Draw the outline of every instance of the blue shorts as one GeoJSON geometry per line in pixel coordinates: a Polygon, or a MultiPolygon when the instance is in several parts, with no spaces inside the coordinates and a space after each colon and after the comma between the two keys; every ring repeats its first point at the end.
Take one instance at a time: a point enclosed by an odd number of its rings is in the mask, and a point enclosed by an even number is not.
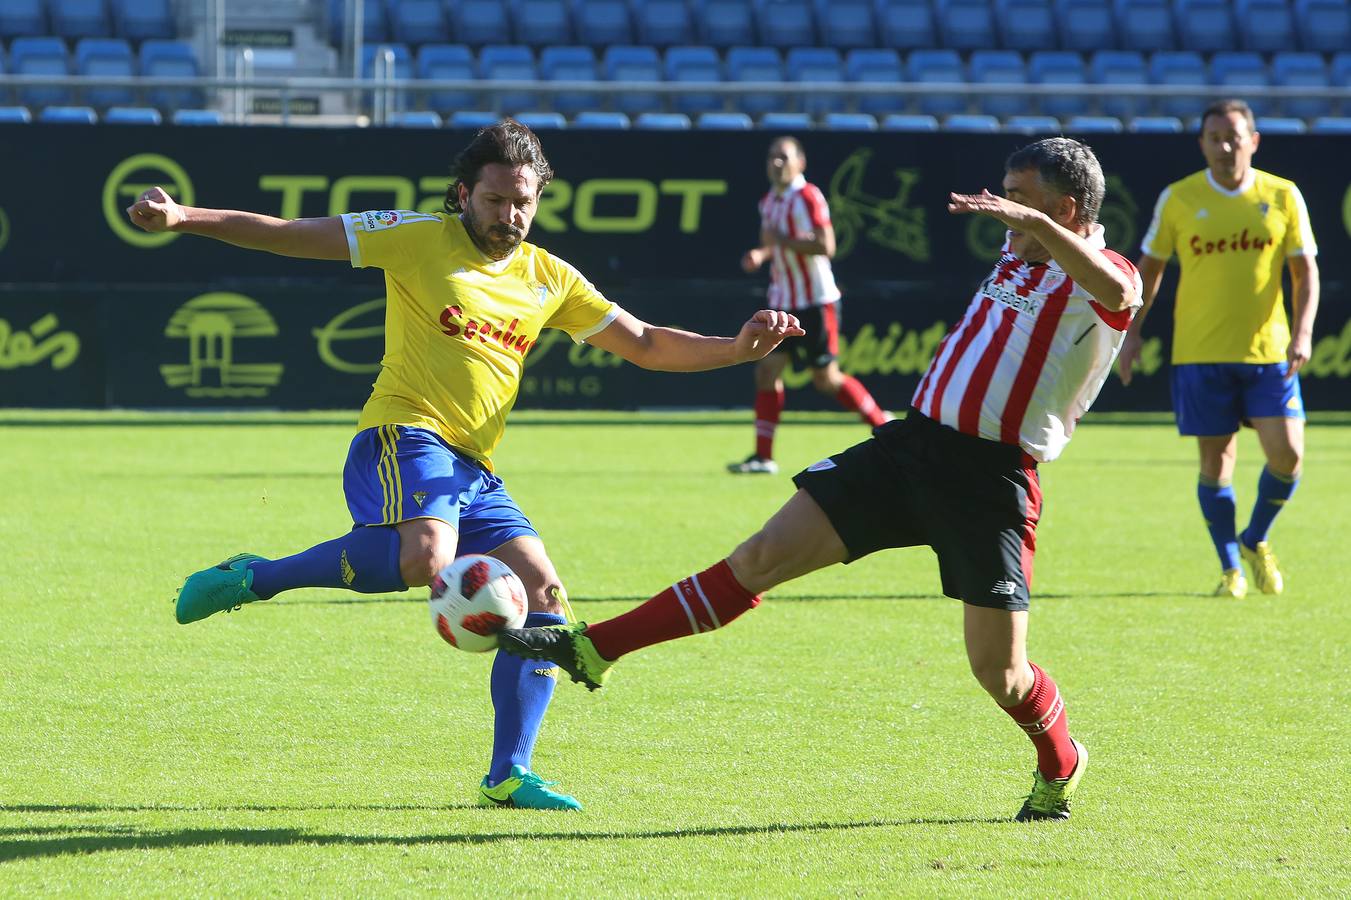
{"type": "Polygon", "coordinates": [[[1298,376],[1286,377],[1288,363],[1281,362],[1269,364],[1192,364],[1174,365],[1171,370],[1171,390],[1178,431],[1183,436],[1222,436],[1237,432],[1243,420],[1266,417],[1305,418],[1298,376]]]}
{"type": "Polygon", "coordinates": [[[459,531],[457,555],[488,552],[517,537],[539,535],[506,490],[501,479],[427,429],[386,425],[362,430],[352,440],[344,472],[344,490],[351,515],[356,526],[391,525],[417,518],[434,518],[447,522],[459,531]]]}

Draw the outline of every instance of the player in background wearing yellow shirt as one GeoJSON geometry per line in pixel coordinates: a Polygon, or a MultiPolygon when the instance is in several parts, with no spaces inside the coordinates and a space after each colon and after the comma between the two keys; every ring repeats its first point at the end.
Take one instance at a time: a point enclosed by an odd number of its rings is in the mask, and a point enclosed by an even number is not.
{"type": "Polygon", "coordinates": [[[1200,455],[1199,502],[1224,572],[1215,595],[1241,598],[1248,592],[1239,557],[1246,562],[1258,589],[1267,594],[1281,594],[1284,580],[1267,539],[1270,526],[1298,485],[1304,454],[1304,414],[1297,372],[1310,358],[1313,326],[1319,299],[1317,250],[1303,198],[1294,183],[1251,167],[1260,139],[1248,104],[1232,99],[1215,103],[1203,113],[1200,146],[1209,168],[1170,185],[1160,194],[1138,267],[1144,283],[1144,307],[1133,322],[1119,357],[1120,376],[1127,385],[1141,346],[1141,330],[1169,256],[1178,255],[1182,272],[1176,294],[1171,380],[1178,432],[1197,437],[1200,455]],[[1242,421],[1254,427],[1267,461],[1258,483],[1257,499],[1245,531],[1236,534],[1236,508],[1232,479],[1236,457],[1236,434],[1242,421]],[[1289,267],[1292,289],[1293,329],[1287,322],[1282,287],[1282,267],[1289,267]]]}
{"type": "MultiPolygon", "coordinates": [[[[345,535],[275,561],[244,553],[189,576],[179,594],[176,617],[185,624],[299,587],[332,587],[377,594],[423,585],[459,554],[489,553],[511,566],[528,588],[531,625],[564,624],[567,594],[539,536],[492,469],[490,458],[517,395],[526,355],[544,327],[556,328],[646,369],[694,372],[760,359],[786,338],[804,333],[791,313],[768,310],[757,312],[734,338],[710,337],[644,323],[606,299],[575,268],[525,241],[542,191],[554,175],[535,134],[510,118],[480,131],[454,162],[444,212],[374,211],[333,217],[287,220],[246,212],[181,206],[157,187],[126,210],[131,222],[148,231],[178,231],[294,257],[350,261],[354,267],[377,266],[386,272],[387,303],[384,357],[348,454],[343,484],[355,527],[345,535]]],[[[580,810],[577,799],[556,791],[529,768],[535,740],[555,685],[554,672],[502,652],[494,661],[490,689],[496,715],[492,759],[478,792],[479,805],[580,810]]]]}

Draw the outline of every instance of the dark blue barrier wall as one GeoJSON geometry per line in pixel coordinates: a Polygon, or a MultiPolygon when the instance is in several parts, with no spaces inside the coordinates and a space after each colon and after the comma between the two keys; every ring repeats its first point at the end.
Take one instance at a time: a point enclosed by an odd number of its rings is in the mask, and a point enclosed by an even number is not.
{"type": "MultiPolygon", "coordinates": [[[[185,203],[248,209],[283,216],[315,216],[372,208],[440,209],[450,159],[469,136],[458,132],[12,127],[0,127],[0,157],[6,162],[0,202],[0,404],[12,406],[181,406],[355,407],[363,401],[380,358],[383,284],[380,272],[248,252],[192,236],[148,235],[127,225],[121,211],[146,186],[161,183],[185,203]]],[[[742,276],[736,263],[757,236],[756,202],[764,190],[765,134],[562,132],[543,137],[559,176],[543,197],[531,238],[579,267],[616,301],[647,320],[728,334],[763,300],[764,276],[742,276]]],[[[809,174],[830,199],[839,245],[836,272],[845,292],[843,366],[866,380],[885,405],[903,407],[936,344],[990,265],[1003,227],[988,219],[947,215],[947,192],[998,189],[1004,156],[1026,140],[1010,135],[808,134],[809,174]]],[[[1351,408],[1351,327],[1343,301],[1351,273],[1346,250],[1351,227],[1350,138],[1277,137],[1263,142],[1258,162],[1302,185],[1320,245],[1325,298],[1304,393],[1312,408],[1351,408]]],[[[730,406],[749,403],[751,374],[744,369],[682,377],[641,372],[559,335],[531,352],[520,405],[540,407],[730,406]]],[[[1203,165],[1193,137],[1113,135],[1093,139],[1110,181],[1103,217],[1110,244],[1133,258],[1160,188],[1203,165]]],[[[1146,371],[1129,390],[1109,381],[1098,409],[1165,409],[1169,278],[1164,288],[1165,307],[1152,317],[1146,371]]],[[[793,406],[829,408],[806,389],[793,406]]],[[[803,387],[807,373],[789,371],[790,386],[803,387]]]]}

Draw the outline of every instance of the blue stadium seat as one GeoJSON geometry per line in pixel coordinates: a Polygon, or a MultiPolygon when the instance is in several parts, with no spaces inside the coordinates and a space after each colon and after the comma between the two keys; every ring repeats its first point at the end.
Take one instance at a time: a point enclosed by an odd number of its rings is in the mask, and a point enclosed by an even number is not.
{"type": "Polygon", "coordinates": [[[40,111],[38,121],[42,123],[57,124],[93,125],[98,122],[97,114],[90,106],[49,106],[40,111]]]}
{"type": "Polygon", "coordinates": [[[753,126],[751,118],[744,113],[736,112],[707,112],[699,115],[696,124],[697,128],[703,130],[751,130],[753,126]]]}
{"type": "MultiPolygon", "coordinates": [[[[466,45],[438,44],[425,44],[418,50],[415,67],[416,78],[424,80],[471,80],[476,78],[475,64],[471,50],[466,45]]],[[[474,109],[480,105],[482,96],[479,92],[438,90],[423,94],[423,101],[428,108],[444,115],[456,110],[474,109]]]]}
{"type": "Polygon", "coordinates": [[[881,130],[888,131],[921,132],[931,132],[939,130],[939,124],[936,116],[920,114],[889,114],[881,121],[881,130]]]}
{"type": "Polygon", "coordinates": [[[1087,52],[1116,48],[1116,29],[1109,0],[1057,0],[1055,10],[1056,21],[1059,27],[1061,49],[1087,52]]]}
{"type": "MultiPolygon", "coordinates": [[[[136,74],[134,58],[129,43],[120,38],[84,38],[76,44],[74,72],[79,75],[102,77],[131,77],[136,74]]],[[[108,85],[86,88],[83,92],[85,103],[100,108],[131,105],[135,102],[133,87],[108,85]]]]}
{"type": "Polygon", "coordinates": [[[1063,130],[1060,122],[1056,117],[1036,115],[1021,115],[1008,117],[1004,122],[1003,131],[1007,133],[1012,133],[1034,135],[1059,135],[1063,130]]]}
{"type": "MultiPolygon", "coordinates": [[[[605,50],[602,62],[603,73],[606,80],[623,83],[656,83],[662,81],[661,66],[656,50],[650,47],[612,46],[605,50]]],[[[616,93],[612,103],[618,110],[629,115],[636,115],[643,112],[661,110],[664,104],[660,95],[653,93],[616,93]]]]}
{"type": "MultiPolygon", "coordinates": [[[[390,39],[385,9],[383,0],[363,0],[363,41],[367,43],[385,42],[390,39]]],[[[327,15],[330,42],[335,46],[341,47],[344,43],[347,24],[346,19],[346,0],[328,0],[327,15]]]]}
{"type": "Polygon", "coordinates": [[[26,124],[32,122],[32,116],[30,110],[24,106],[0,106],[0,124],[26,124]]]}
{"type": "Polygon", "coordinates": [[[959,114],[948,116],[944,121],[942,130],[957,132],[990,133],[999,131],[1000,127],[999,121],[996,117],[985,114],[959,114]]]}
{"type": "Polygon", "coordinates": [[[647,112],[639,115],[634,123],[635,127],[642,130],[687,130],[691,128],[691,123],[689,117],[680,113],[669,113],[647,112]]]}
{"type": "MultiPolygon", "coordinates": [[[[968,80],[974,84],[998,84],[1002,85],[1027,84],[1027,75],[1021,54],[1011,50],[979,50],[972,53],[968,65],[968,80]]],[[[979,103],[980,110],[985,114],[1000,117],[1024,114],[1028,112],[1027,96],[1023,93],[1013,94],[988,93],[983,95],[979,103]]]]}
{"type": "MultiPolygon", "coordinates": [[[[931,84],[940,83],[965,83],[965,76],[961,58],[953,50],[917,50],[910,53],[906,63],[906,81],[931,84]]],[[[926,95],[919,100],[918,108],[920,112],[934,116],[961,113],[966,109],[968,100],[965,96],[955,94],[941,95],[926,95]]]]}
{"type": "MultiPolygon", "coordinates": [[[[1273,56],[1271,70],[1273,85],[1287,87],[1324,88],[1330,85],[1328,68],[1320,54],[1303,52],[1278,53],[1273,56]]],[[[1330,115],[1333,111],[1331,101],[1325,98],[1287,98],[1279,102],[1284,115],[1305,118],[1313,118],[1324,115],[1330,115]]]]}
{"type": "Polygon", "coordinates": [[[1255,124],[1258,132],[1267,135],[1271,134],[1286,135],[1297,135],[1306,133],[1308,129],[1303,119],[1287,117],[1258,117],[1255,124]]]}
{"type": "Polygon", "coordinates": [[[455,42],[476,47],[488,45],[508,45],[513,38],[508,5],[502,0],[461,0],[456,4],[447,0],[447,16],[455,42]]]}
{"type": "MultiPolygon", "coordinates": [[[[1265,62],[1261,54],[1245,51],[1216,53],[1212,59],[1210,81],[1215,85],[1234,88],[1237,90],[1225,92],[1241,95],[1245,93],[1243,88],[1255,86],[1264,87],[1269,84],[1265,62]]],[[[1269,114],[1273,106],[1271,100],[1252,98],[1248,101],[1256,116],[1269,114]]]]}
{"type": "MultiPolygon", "coordinates": [[[[69,75],[70,69],[65,43],[58,37],[20,37],[13,41],[10,48],[10,71],[15,74],[54,76],[69,75]]],[[[34,87],[17,88],[16,92],[19,105],[35,108],[51,105],[69,105],[72,101],[71,91],[63,87],[34,87]]]]}
{"type": "Polygon", "coordinates": [[[1333,55],[1330,66],[1330,81],[1332,85],[1344,87],[1351,87],[1351,51],[1345,51],[1333,55]]]}
{"type": "Polygon", "coordinates": [[[515,117],[517,121],[534,131],[561,130],[567,128],[567,121],[561,113],[550,111],[531,111],[518,113],[515,117]]]}
{"type": "Polygon", "coordinates": [[[107,8],[104,0],[48,0],[52,31],[57,35],[70,40],[88,37],[107,37],[111,35],[111,31],[107,8]]]}
{"type": "Polygon", "coordinates": [[[566,0],[518,0],[513,9],[512,18],[516,43],[537,47],[572,44],[573,38],[571,14],[566,0]]]}
{"type": "Polygon", "coordinates": [[[936,25],[932,9],[926,0],[878,0],[877,21],[881,46],[904,50],[932,49],[938,45],[936,25]]]}
{"type": "MultiPolygon", "coordinates": [[[[1154,84],[1178,86],[1197,86],[1207,84],[1207,75],[1204,62],[1199,54],[1189,51],[1161,51],[1153,55],[1149,64],[1150,81],[1154,84]]],[[[1198,114],[1205,105],[1205,92],[1186,96],[1162,99],[1158,104],[1160,114],[1184,118],[1198,114]]]]}
{"type": "Polygon", "coordinates": [[[173,13],[168,0],[112,0],[111,7],[114,34],[130,40],[139,41],[152,38],[167,39],[175,37],[176,29],[173,13]]]}
{"type": "Polygon", "coordinates": [[[1317,52],[1339,52],[1351,47],[1351,6],[1344,0],[1295,0],[1296,19],[1302,49],[1317,52]]]}
{"type": "Polygon", "coordinates": [[[660,47],[690,44],[696,39],[692,16],[685,0],[644,0],[636,6],[634,13],[637,27],[638,43],[660,47]]]}
{"type": "Polygon", "coordinates": [[[865,113],[832,112],[826,114],[822,120],[822,124],[826,129],[840,131],[878,131],[878,123],[875,117],[865,113]]]}
{"type": "Polygon", "coordinates": [[[601,48],[618,45],[629,45],[635,41],[627,4],[622,0],[578,0],[574,10],[574,24],[580,40],[595,47],[601,48]]]}
{"type": "Polygon", "coordinates": [[[49,34],[45,8],[42,0],[5,0],[0,5],[0,38],[7,39],[18,37],[28,37],[43,36],[49,34]]]}
{"type": "Polygon", "coordinates": [[[876,31],[871,0],[817,0],[816,13],[822,45],[842,50],[873,47],[877,45],[876,31]]]}
{"type": "Polygon", "coordinates": [[[573,119],[571,125],[572,129],[627,130],[632,126],[629,117],[622,112],[594,111],[580,111],[573,119]]]}
{"type": "MultiPolygon", "coordinates": [[[[538,79],[538,74],[532,50],[528,47],[520,45],[488,45],[479,50],[478,73],[480,79],[494,81],[526,81],[538,79]]],[[[503,114],[513,114],[520,111],[536,109],[540,100],[536,95],[527,91],[498,93],[489,98],[493,109],[503,114]]]]}
{"type": "Polygon", "coordinates": [[[1093,133],[1118,133],[1124,130],[1123,122],[1118,118],[1111,116],[1080,115],[1070,117],[1064,124],[1065,132],[1071,135],[1093,133]]]}
{"type": "MultiPolygon", "coordinates": [[[[1032,54],[1029,59],[1028,73],[1030,82],[1036,84],[1082,85],[1088,83],[1082,57],[1076,52],[1066,51],[1046,51],[1032,54]]],[[[1040,96],[1038,105],[1041,113],[1062,118],[1087,113],[1090,105],[1089,98],[1083,95],[1067,95],[1040,96]]]]}
{"type": "Polygon", "coordinates": [[[362,46],[362,78],[368,79],[373,78],[375,73],[375,61],[378,54],[381,58],[386,50],[392,52],[394,57],[394,76],[400,79],[411,79],[414,75],[412,55],[408,46],[403,44],[382,43],[362,46]]]}
{"type": "Polygon", "coordinates": [[[1055,16],[1050,0],[996,0],[996,11],[999,37],[1004,48],[1026,51],[1053,50],[1057,45],[1057,31],[1055,25],[1055,16]]]}
{"type": "Polygon", "coordinates": [[[499,120],[499,116],[491,112],[472,110],[461,110],[452,113],[446,121],[447,126],[451,128],[475,130],[496,124],[499,120]]]}
{"type": "Polygon", "coordinates": [[[439,129],[442,125],[442,119],[436,112],[428,110],[393,111],[388,117],[386,123],[389,127],[430,129],[439,129]]]}
{"type": "MultiPolygon", "coordinates": [[[[903,72],[899,55],[893,49],[856,49],[849,52],[844,63],[847,81],[864,83],[897,84],[903,80],[903,72]]],[[[865,96],[859,99],[857,107],[859,111],[871,113],[875,115],[898,111],[904,108],[907,99],[899,95],[887,95],[865,96]]]]}
{"type": "MultiPolygon", "coordinates": [[[[726,59],[726,75],[728,81],[755,82],[780,82],[784,80],[783,65],[778,51],[769,47],[734,47],[728,51],[726,59]]],[[[741,111],[754,115],[783,110],[786,99],[783,94],[747,94],[738,99],[741,111]]]]}
{"type": "Polygon", "coordinates": [[[958,50],[969,50],[998,47],[999,43],[996,38],[993,16],[988,0],[948,0],[937,8],[937,19],[942,42],[945,47],[958,50]]]}
{"type": "Polygon", "coordinates": [[[1139,133],[1182,133],[1184,125],[1179,118],[1171,116],[1137,116],[1131,120],[1128,127],[1129,131],[1139,133]]]}
{"type": "Polygon", "coordinates": [[[770,130],[783,133],[787,132],[812,130],[815,126],[815,122],[809,114],[800,112],[771,112],[762,115],[757,126],[762,130],[770,130]]]}
{"type": "Polygon", "coordinates": [[[812,10],[807,0],[761,0],[757,9],[757,17],[761,41],[764,45],[781,48],[813,46],[817,43],[813,23],[812,10]]]}
{"type": "Polygon", "coordinates": [[[1230,51],[1236,49],[1237,43],[1233,21],[1228,2],[1224,0],[1178,0],[1175,11],[1178,34],[1183,48],[1204,52],[1230,51]]]}
{"type": "Polygon", "coordinates": [[[1115,8],[1119,46],[1123,49],[1147,52],[1176,49],[1177,45],[1173,23],[1172,11],[1166,0],[1116,0],[1115,8]]]}
{"type": "MultiPolygon", "coordinates": [[[[598,76],[597,63],[594,52],[590,47],[568,47],[554,46],[545,48],[540,52],[539,73],[543,79],[553,81],[575,81],[596,80],[598,76]]],[[[574,114],[597,108],[602,105],[602,97],[594,92],[572,92],[554,94],[551,105],[554,110],[567,114],[574,114]]]]}
{"type": "MultiPolygon", "coordinates": [[[[810,48],[795,48],[788,51],[785,62],[789,80],[806,84],[838,84],[844,81],[843,63],[838,52],[832,48],[814,47],[810,48]]],[[[803,94],[801,102],[802,110],[813,115],[821,115],[828,112],[844,110],[845,104],[843,96],[838,94],[803,94]]]]}
{"type": "Polygon", "coordinates": [[[756,43],[753,6],[748,0],[704,0],[702,8],[697,10],[695,17],[699,39],[702,43],[720,48],[752,45],[756,43]]]}
{"type": "Polygon", "coordinates": [[[450,41],[450,30],[440,0],[399,0],[391,8],[391,28],[393,41],[415,46],[427,43],[444,43],[450,41]]]}
{"type": "MultiPolygon", "coordinates": [[[[666,52],[664,72],[666,81],[694,84],[718,83],[722,81],[722,64],[714,48],[703,46],[670,47],[666,52]]],[[[722,96],[709,92],[702,92],[691,89],[673,97],[673,107],[675,111],[692,115],[700,113],[722,110],[724,103],[722,96]]]]}
{"type": "MultiPolygon", "coordinates": [[[[1089,67],[1090,79],[1092,83],[1104,85],[1130,85],[1141,86],[1149,84],[1148,70],[1143,55],[1136,51],[1103,50],[1093,54],[1089,67]]],[[[1125,120],[1147,107],[1148,101],[1131,97],[1102,95],[1100,102],[1102,112],[1125,120]]]]}
{"type": "Polygon", "coordinates": [[[1351,135],[1351,117],[1336,116],[1316,117],[1310,128],[1310,134],[1334,134],[1351,135]]]}
{"type": "MultiPolygon", "coordinates": [[[[200,76],[200,69],[193,50],[185,41],[151,39],[143,42],[139,50],[139,72],[144,76],[188,78],[200,76]]],[[[157,88],[148,90],[146,99],[149,105],[164,109],[179,108],[202,108],[205,104],[202,91],[195,88],[157,88]]]]}
{"type": "Polygon", "coordinates": [[[220,126],[225,124],[222,114],[216,110],[192,108],[193,109],[179,109],[173,112],[171,119],[172,124],[183,126],[220,126]]]}
{"type": "Polygon", "coordinates": [[[1292,51],[1296,49],[1296,42],[1294,20],[1291,9],[1284,0],[1240,0],[1237,6],[1235,18],[1239,27],[1240,44],[1244,49],[1263,52],[1292,51]]]}
{"type": "Polygon", "coordinates": [[[111,107],[104,112],[102,120],[105,124],[153,125],[162,124],[162,116],[159,110],[149,107],[111,107]]]}

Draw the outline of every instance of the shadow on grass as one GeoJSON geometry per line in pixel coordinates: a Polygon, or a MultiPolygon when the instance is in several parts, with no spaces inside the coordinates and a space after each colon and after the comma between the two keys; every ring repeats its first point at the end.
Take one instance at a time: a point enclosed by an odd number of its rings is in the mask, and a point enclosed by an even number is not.
{"type": "MultiPolygon", "coordinates": [[[[935,593],[871,593],[843,594],[837,593],[828,595],[814,595],[768,596],[765,601],[775,603],[849,601],[866,600],[889,601],[944,600],[951,599],[935,593]]],[[[1172,598],[1187,598],[1210,597],[1210,594],[1167,591],[1136,591],[1125,592],[1033,593],[1032,600],[1070,600],[1172,598]]],[[[319,597],[286,599],[282,605],[357,605],[423,603],[427,599],[419,595],[392,595],[388,596],[356,596],[327,598],[319,597]]],[[[574,603],[601,602],[625,602],[638,604],[651,598],[646,595],[613,595],[609,596],[585,596],[568,598],[574,603]]]]}
{"type": "Polygon", "coordinates": [[[750,825],[679,829],[588,832],[445,833],[398,835],[333,834],[286,828],[264,829],[199,829],[126,831],[123,826],[89,826],[81,836],[0,840],[0,862],[98,852],[137,851],[225,845],[253,847],[307,845],[326,846],[441,846],[488,844],[507,841],[577,841],[698,838],[801,833],[933,825],[1012,824],[1011,819],[922,817],[909,819],[750,825]]]}

